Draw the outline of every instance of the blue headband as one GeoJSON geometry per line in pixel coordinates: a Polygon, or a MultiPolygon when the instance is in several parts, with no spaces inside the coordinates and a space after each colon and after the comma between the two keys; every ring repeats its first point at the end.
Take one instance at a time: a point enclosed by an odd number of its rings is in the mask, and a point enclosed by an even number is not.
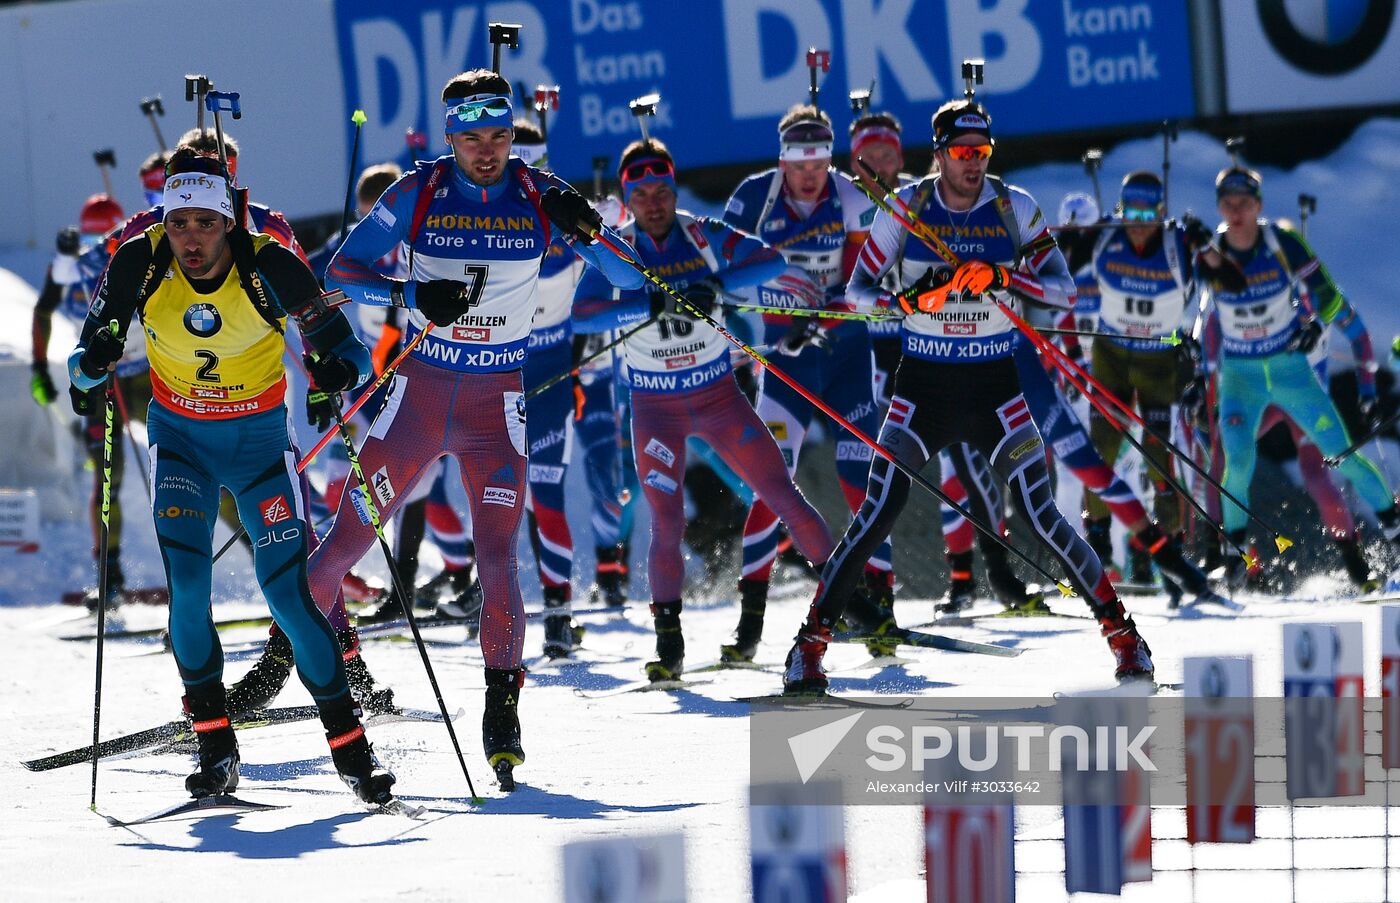
{"type": "Polygon", "coordinates": [[[1148,182],[1131,182],[1121,188],[1120,200],[1123,207],[1134,207],[1157,208],[1162,204],[1163,194],[1161,185],[1148,182]]]}
{"type": "Polygon", "coordinates": [[[445,116],[445,134],[451,134],[486,127],[513,128],[513,106],[509,97],[501,94],[479,94],[461,99],[455,99],[446,103],[445,116]]]}

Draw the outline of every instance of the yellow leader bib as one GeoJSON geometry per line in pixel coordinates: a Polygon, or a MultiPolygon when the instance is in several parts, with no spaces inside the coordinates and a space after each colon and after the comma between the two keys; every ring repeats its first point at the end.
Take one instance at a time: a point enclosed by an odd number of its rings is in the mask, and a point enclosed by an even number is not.
{"type": "MultiPolygon", "coordinates": [[[[237,264],[231,267],[220,288],[209,294],[196,293],[177,262],[173,261],[159,285],[145,303],[143,316],[155,401],[175,412],[200,418],[222,419],[262,412],[283,403],[286,389],[283,361],[284,339],[261,316],[241,286],[237,264]]],[[[164,235],[163,225],[152,226],[145,234],[154,249],[164,235]]],[[[272,238],[263,234],[252,235],[255,254],[272,238]]]]}

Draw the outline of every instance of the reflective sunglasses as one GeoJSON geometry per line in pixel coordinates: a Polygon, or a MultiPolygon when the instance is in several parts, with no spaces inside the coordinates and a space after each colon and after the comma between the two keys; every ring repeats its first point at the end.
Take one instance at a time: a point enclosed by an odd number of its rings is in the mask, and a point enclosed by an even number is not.
{"type": "Polygon", "coordinates": [[[487,99],[463,102],[447,109],[447,117],[455,117],[462,122],[474,122],[484,117],[489,117],[493,118],[505,116],[512,112],[512,107],[508,98],[502,97],[494,97],[487,99]]]}
{"type": "Polygon", "coordinates": [[[674,179],[675,175],[675,170],[672,162],[663,158],[648,158],[631,163],[623,169],[620,175],[620,181],[624,184],[642,181],[649,178],[674,179]]]}
{"type": "Polygon", "coordinates": [[[1123,221],[1130,222],[1154,222],[1157,218],[1157,212],[1155,208],[1132,207],[1126,207],[1122,209],[1121,217],[1123,221]]]}
{"type": "Polygon", "coordinates": [[[992,155],[993,149],[990,143],[975,145],[950,145],[945,148],[947,152],[952,158],[963,161],[987,159],[992,155]]]}

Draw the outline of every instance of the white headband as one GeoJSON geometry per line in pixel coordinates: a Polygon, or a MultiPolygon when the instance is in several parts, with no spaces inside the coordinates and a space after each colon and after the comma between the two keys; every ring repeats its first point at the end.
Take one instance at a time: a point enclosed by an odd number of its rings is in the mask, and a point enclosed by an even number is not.
{"type": "Polygon", "coordinates": [[[778,159],[782,161],[798,161],[828,158],[832,157],[833,143],[829,141],[816,143],[796,142],[786,142],[782,143],[778,159]]]}
{"type": "Polygon", "coordinates": [[[219,176],[196,172],[172,174],[165,182],[163,193],[164,214],[168,216],[172,211],[185,208],[195,208],[211,210],[231,219],[235,218],[228,183],[225,179],[219,176]]]}

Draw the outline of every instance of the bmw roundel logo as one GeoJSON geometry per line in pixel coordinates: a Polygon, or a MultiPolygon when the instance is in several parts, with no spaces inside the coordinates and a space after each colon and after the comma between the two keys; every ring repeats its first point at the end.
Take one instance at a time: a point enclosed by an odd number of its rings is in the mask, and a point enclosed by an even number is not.
{"type": "Polygon", "coordinates": [[[1396,0],[1330,0],[1326,2],[1297,2],[1293,0],[1255,0],[1261,24],[1270,42],[1282,57],[1297,68],[1316,75],[1341,75],[1359,68],[1373,56],[1388,36],[1394,17],[1396,0]]]}
{"type": "Polygon", "coordinates": [[[217,309],[213,305],[206,303],[198,303],[189,307],[186,311],[183,318],[185,326],[190,333],[203,338],[211,337],[221,329],[222,321],[217,309]]]}

